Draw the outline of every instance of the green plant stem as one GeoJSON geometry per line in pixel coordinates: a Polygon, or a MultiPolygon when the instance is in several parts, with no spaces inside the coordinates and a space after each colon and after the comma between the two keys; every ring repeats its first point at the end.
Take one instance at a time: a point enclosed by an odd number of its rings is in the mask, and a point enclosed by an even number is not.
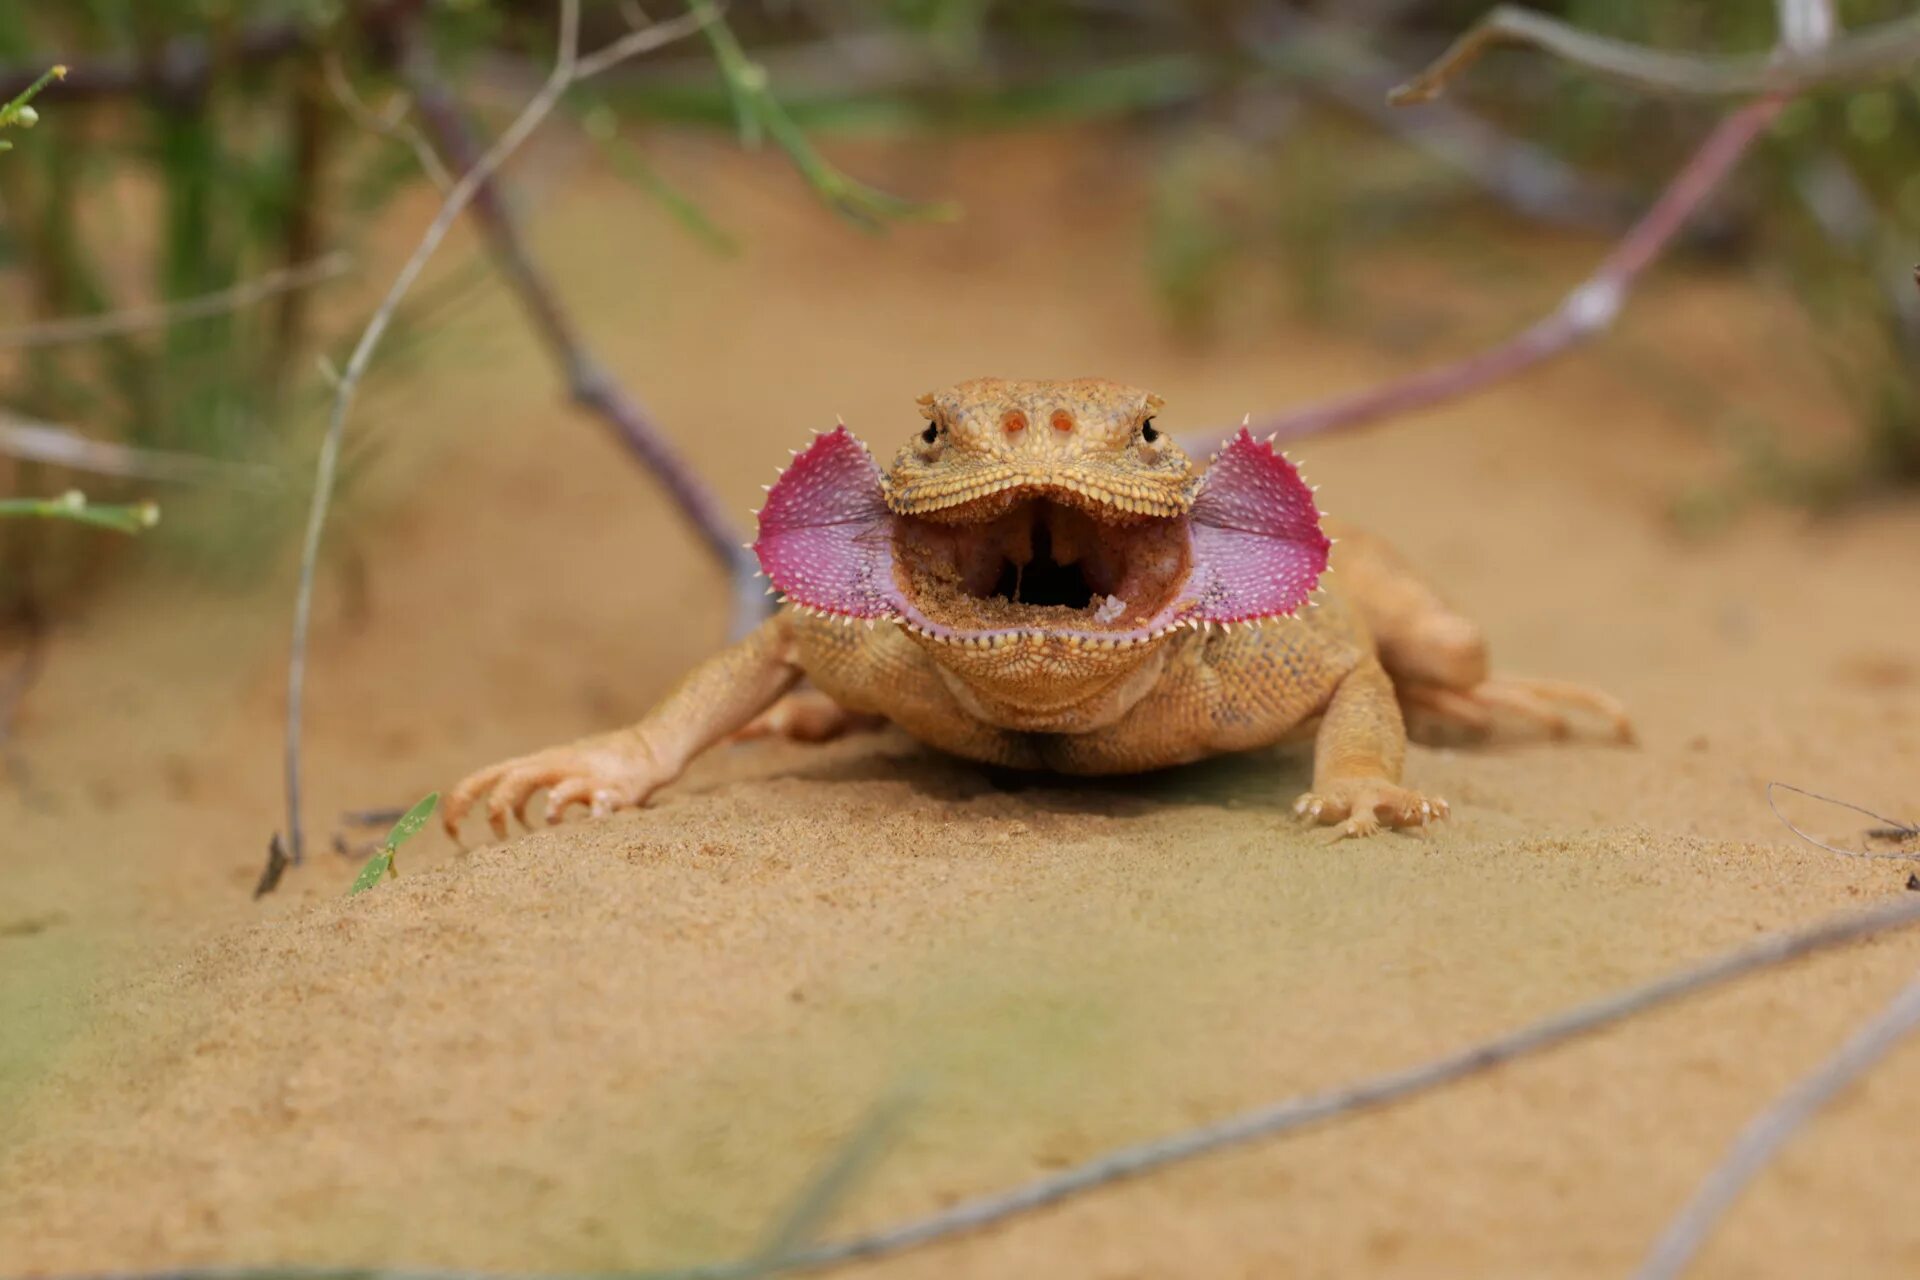
{"type": "Polygon", "coordinates": [[[809,186],[837,212],[866,229],[878,229],[888,221],[909,219],[952,220],[959,212],[952,202],[923,202],[896,196],[852,178],[824,158],[774,95],[765,69],[747,55],[712,0],[688,0],[688,9],[701,23],[733,102],[742,144],[756,147],[763,133],[782,149],[809,186]]]}
{"type": "Polygon", "coordinates": [[[0,518],[15,517],[59,519],[131,534],[153,527],[159,520],[159,508],[151,502],[128,504],[92,504],[77,490],[52,499],[16,498],[0,499],[0,518]]]}
{"type": "MultiPolygon", "coordinates": [[[[31,127],[38,119],[30,106],[31,101],[54,80],[65,78],[69,71],[65,65],[54,65],[39,76],[0,108],[0,128],[13,127],[31,127]]],[[[0,140],[0,150],[10,149],[12,143],[0,140]]]]}

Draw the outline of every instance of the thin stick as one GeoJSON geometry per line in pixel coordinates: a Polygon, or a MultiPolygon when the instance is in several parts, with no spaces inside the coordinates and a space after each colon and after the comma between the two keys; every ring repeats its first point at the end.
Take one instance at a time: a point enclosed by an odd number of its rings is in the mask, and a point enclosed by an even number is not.
{"type": "Polygon", "coordinates": [[[976,1198],[912,1223],[800,1253],[790,1260],[793,1269],[818,1267],[899,1252],[935,1240],[977,1230],[1085,1192],[1203,1155],[1390,1104],[1592,1033],[1628,1017],[1814,952],[1894,929],[1920,925],[1920,902],[1905,901],[1830,920],[1798,933],[1778,935],[1672,975],[1556,1014],[1512,1033],[1417,1066],[1250,1111],[1221,1122],[1119,1150],[1010,1191],[976,1198]]]}
{"type": "Polygon", "coordinates": [[[1776,788],[1790,791],[1870,817],[1886,825],[1869,834],[1884,832],[1895,838],[1908,838],[1920,834],[1920,829],[1852,803],[1774,780],[1766,787],[1766,800],[1775,817],[1796,836],[1808,843],[1836,855],[1851,858],[1873,860],[1920,861],[1920,853],[1881,852],[1870,850],[1851,850],[1823,842],[1795,825],[1780,809],[1774,795],[1776,788]]]}
{"type": "Polygon", "coordinates": [[[365,102],[353,85],[335,51],[329,50],[323,61],[323,73],[330,91],[351,119],[365,130],[405,145],[411,150],[431,182],[444,193],[451,187],[453,179],[439,155],[423,134],[405,118],[409,103],[405,96],[395,97],[385,111],[376,111],[365,102]]]}
{"type": "Polygon", "coordinates": [[[1251,428],[1259,434],[1274,434],[1284,441],[1329,432],[1453,400],[1531,367],[1611,327],[1632,284],[1659,255],[1781,110],[1785,99],[1770,96],[1744,106],[1724,118],[1680,170],[1663,193],[1586,281],[1569,293],[1554,311],[1510,339],[1469,357],[1359,392],[1286,411],[1251,428]]]}
{"type": "Polygon", "coordinates": [[[1595,182],[1540,145],[1513,136],[1449,102],[1433,102],[1418,110],[1397,109],[1386,100],[1396,74],[1389,62],[1365,46],[1365,31],[1355,31],[1278,7],[1261,19],[1260,38],[1243,43],[1253,58],[1432,157],[1526,217],[1549,224],[1587,231],[1617,232],[1626,217],[1622,192],[1595,182]]]}
{"type": "MultiPolygon", "coordinates": [[[[1801,958],[1886,933],[1920,925],[1920,899],[1908,899],[1840,916],[1792,933],[1778,934],[1636,987],[1585,1003],[1504,1035],[1415,1066],[1258,1108],[1216,1123],[1121,1149],[1007,1191],[981,1196],[894,1227],[793,1252],[776,1261],[729,1262],[662,1272],[636,1272],[597,1280],[737,1280],[741,1277],[826,1269],[850,1262],[895,1254],[981,1230],[1095,1190],[1202,1156],[1398,1103],[1584,1037],[1639,1014],[1801,958]]],[[[258,1280],[540,1280],[515,1273],[271,1267],[190,1270],[94,1277],[90,1280],[199,1280],[242,1275],[258,1280]]]]}
{"type": "MultiPolygon", "coordinates": [[[[578,59],[579,0],[561,0],[559,54],[545,83],[510,126],[455,184],[369,322],[340,377],[328,426],[317,461],[315,486],[302,551],[289,657],[285,765],[288,847],[296,864],[303,858],[303,834],[300,821],[302,708],[311,606],[320,547],[336,477],[347,416],[373,354],[402,301],[455,222],[498,167],[531,136],[570,87],[578,59]]],[[[666,44],[699,30],[697,21],[679,20],[650,29],[651,42],[622,38],[630,56],[666,44]]]]}
{"type": "Polygon", "coordinates": [[[342,251],[295,266],[276,270],[258,278],[218,291],[175,302],[43,322],[0,331],[0,349],[26,350],[96,341],[154,329],[165,328],[244,310],[259,303],[338,278],[351,267],[351,257],[342,251]]]}
{"type": "Polygon", "coordinates": [[[138,479],[190,483],[220,483],[255,489],[272,486],[279,478],[273,468],[261,464],[236,462],[174,451],[155,450],[90,439],[64,427],[15,416],[10,411],[0,410],[0,454],[91,473],[138,479]]]}
{"type": "MultiPolygon", "coordinates": [[[[623,388],[590,350],[556,290],[531,253],[511,204],[497,182],[486,182],[476,194],[472,208],[499,265],[563,375],[574,404],[598,416],[661,484],[681,515],[730,574],[732,593],[730,634],[739,639],[765,619],[767,599],[757,579],[758,563],[743,546],[744,536],[653,416],[623,388]]],[[[466,167],[476,147],[467,119],[450,91],[421,57],[410,59],[407,73],[422,120],[454,167],[466,167]]],[[[644,32],[614,42],[624,47],[644,32]]]]}
{"type": "Polygon", "coordinates": [[[915,1097],[904,1089],[884,1096],[869,1111],[855,1131],[826,1160],[789,1209],[773,1225],[751,1257],[749,1267],[759,1266],[761,1275],[778,1268],[788,1256],[815,1243],[820,1230],[849,1198],[855,1185],[870,1174],[887,1147],[891,1145],[915,1097]]]}
{"type": "Polygon", "coordinates": [[[1805,25],[1790,29],[1789,41],[1769,55],[1688,55],[1659,50],[1587,32],[1559,20],[1513,5],[1501,5],[1472,27],[1427,68],[1393,92],[1390,100],[1399,105],[1430,100],[1493,45],[1514,44],[1537,48],[1598,75],[1652,91],[1689,96],[1727,97],[1764,94],[1798,94],[1814,87],[1887,78],[1904,72],[1920,55],[1920,14],[1894,19],[1823,47],[1797,48],[1791,42],[1819,29],[1805,25]]]}
{"type": "MultiPolygon", "coordinates": [[[[572,77],[574,84],[595,77],[620,64],[661,45],[660,32],[665,29],[677,32],[673,39],[699,31],[723,17],[727,8],[725,0],[716,0],[704,12],[700,6],[689,5],[689,13],[677,19],[637,26],[635,30],[610,42],[598,51],[579,57],[572,77]]],[[[637,15],[630,13],[626,16],[631,24],[637,15]]]]}
{"type": "Polygon", "coordinates": [[[1743,1191],[1814,1115],[1883,1059],[1904,1038],[1920,1026],[1920,979],[1916,979],[1815,1071],[1802,1079],[1751,1122],[1666,1230],[1636,1274],[1636,1280],[1671,1280],[1681,1274],[1743,1191]]]}

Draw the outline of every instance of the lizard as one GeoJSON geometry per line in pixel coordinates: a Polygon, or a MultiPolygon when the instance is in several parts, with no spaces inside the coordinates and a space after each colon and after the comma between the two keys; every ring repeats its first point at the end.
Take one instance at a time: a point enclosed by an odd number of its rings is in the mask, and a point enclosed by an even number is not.
{"type": "Polygon", "coordinates": [[[774,734],[813,741],[889,721],[929,746],[985,764],[1079,775],[1142,772],[1311,736],[1313,779],[1293,811],[1343,837],[1432,824],[1450,816],[1447,800],[1403,785],[1409,708],[1483,731],[1500,711],[1520,713],[1563,735],[1571,709],[1597,713],[1625,740],[1633,733],[1625,709],[1608,695],[1569,682],[1492,677],[1482,629],[1446,604],[1384,539],[1323,518],[1314,493],[1287,457],[1243,428],[1201,470],[1155,419],[1164,402],[1151,392],[1101,379],[1034,381],[987,378],[963,382],[918,400],[924,423],[884,471],[844,424],[816,436],[769,488],[752,548],[783,605],[753,633],[695,668],[637,725],[504,761],[471,774],[451,790],[442,817],[450,835],[481,797],[496,836],[545,788],[548,823],[580,804],[596,815],[642,805],[702,752],[728,739],[774,734]]]}

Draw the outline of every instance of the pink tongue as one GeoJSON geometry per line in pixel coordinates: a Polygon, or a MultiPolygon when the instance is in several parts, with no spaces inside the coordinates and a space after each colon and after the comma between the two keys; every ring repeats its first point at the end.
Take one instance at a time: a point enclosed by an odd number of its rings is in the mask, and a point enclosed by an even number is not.
{"type": "Polygon", "coordinates": [[[753,548],[774,587],[797,603],[843,615],[862,617],[890,616],[902,611],[892,573],[891,514],[884,502],[878,465],[843,424],[820,436],[796,458],[773,487],[759,516],[759,536],[753,548]]]}
{"type": "Polygon", "coordinates": [[[1207,469],[1189,516],[1193,563],[1187,593],[1198,605],[1185,615],[1202,621],[1233,622],[1294,613],[1312,592],[1328,563],[1330,541],[1321,529],[1312,493],[1293,465],[1266,443],[1257,442],[1244,426],[1207,469]]]}
{"type": "MultiPolygon", "coordinates": [[[[1152,630],[1180,621],[1236,622],[1293,613],[1308,598],[1328,564],[1329,541],[1321,530],[1312,495],[1292,465],[1243,429],[1222,451],[1204,477],[1188,520],[1192,550],[1190,579],[1172,607],[1146,624],[1152,630]]],[[[798,456],[773,487],[760,514],[755,553],[775,587],[794,602],[831,613],[856,617],[919,616],[894,584],[891,515],[883,499],[880,468],[844,425],[820,436],[798,456]]]]}

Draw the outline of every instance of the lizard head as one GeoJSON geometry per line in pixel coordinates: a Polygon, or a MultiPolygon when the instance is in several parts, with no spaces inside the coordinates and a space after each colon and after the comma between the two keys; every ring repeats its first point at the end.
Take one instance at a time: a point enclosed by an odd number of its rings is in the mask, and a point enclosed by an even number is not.
{"type": "Polygon", "coordinates": [[[1327,563],[1328,546],[1311,493],[1289,462],[1242,429],[1202,474],[1152,419],[1162,401],[1148,392],[1101,380],[1031,381],[981,379],[921,398],[925,423],[884,473],[844,425],[814,439],[769,491],[754,549],[775,588],[804,609],[844,618],[897,620],[927,643],[952,650],[1065,649],[1142,656],[1177,629],[1290,615],[1308,599],[1327,563]]]}
{"type": "Polygon", "coordinates": [[[1124,523],[1135,517],[1178,517],[1192,506],[1196,476],[1189,457],[1153,423],[1163,401],[1149,392],[1098,379],[1048,382],[978,379],[921,397],[918,403],[928,424],[899,451],[884,480],[888,505],[896,514],[951,526],[978,524],[1036,499],[1083,511],[1107,523],[1124,523]]]}

